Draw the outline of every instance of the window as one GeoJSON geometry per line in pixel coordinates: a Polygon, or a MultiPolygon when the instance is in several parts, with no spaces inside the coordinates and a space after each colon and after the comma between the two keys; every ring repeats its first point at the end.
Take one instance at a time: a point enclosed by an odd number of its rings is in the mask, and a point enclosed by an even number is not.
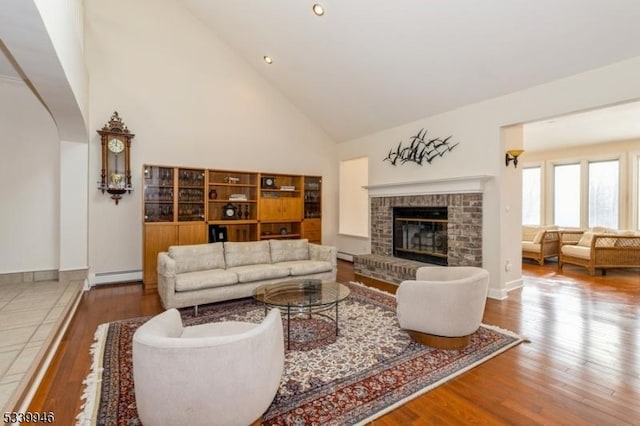
{"type": "Polygon", "coordinates": [[[522,224],[533,225],[541,225],[541,167],[532,167],[523,169],[522,194],[523,194],[522,219],[522,224]]]}
{"type": "Polygon", "coordinates": [[[581,190],[580,179],[580,164],[554,165],[554,224],[559,226],[572,227],[580,227],[580,194],[581,190]]]}
{"type": "Polygon", "coordinates": [[[608,161],[589,162],[588,167],[588,183],[589,193],[588,216],[588,227],[600,226],[618,229],[619,209],[619,160],[608,161]]]}
{"type": "Polygon", "coordinates": [[[340,167],[339,217],[339,233],[344,234],[365,237],[369,237],[369,208],[368,191],[362,187],[368,185],[368,157],[340,161],[340,167]]]}

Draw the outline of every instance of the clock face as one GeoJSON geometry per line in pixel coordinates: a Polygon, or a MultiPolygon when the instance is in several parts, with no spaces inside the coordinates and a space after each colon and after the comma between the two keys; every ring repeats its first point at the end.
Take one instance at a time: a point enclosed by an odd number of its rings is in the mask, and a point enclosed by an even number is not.
{"type": "Polygon", "coordinates": [[[114,138],[108,141],[108,149],[112,152],[116,153],[117,154],[123,151],[124,149],[124,144],[120,139],[114,138]]]}
{"type": "Polygon", "coordinates": [[[223,207],[223,214],[225,218],[232,218],[235,216],[236,212],[236,207],[233,205],[229,203],[223,207]]]}
{"type": "Polygon", "coordinates": [[[274,180],[271,178],[266,178],[265,180],[265,184],[268,186],[274,186],[274,180]]]}

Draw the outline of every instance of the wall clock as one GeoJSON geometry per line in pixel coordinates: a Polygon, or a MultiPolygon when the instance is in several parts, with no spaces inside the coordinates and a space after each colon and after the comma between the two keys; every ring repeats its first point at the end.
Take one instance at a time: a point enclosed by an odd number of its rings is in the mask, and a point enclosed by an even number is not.
{"type": "Polygon", "coordinates": [[[117,205],[122,196],[126,192],[131,193],[132,189],[131,178],[130,155],[131,141],[135,135],[130,132],[116,111],[114,112],[109,121],[102,129],[97,131],[101,138],[101,174],[98,188],[103,193],[108,192],[117,205]]]}

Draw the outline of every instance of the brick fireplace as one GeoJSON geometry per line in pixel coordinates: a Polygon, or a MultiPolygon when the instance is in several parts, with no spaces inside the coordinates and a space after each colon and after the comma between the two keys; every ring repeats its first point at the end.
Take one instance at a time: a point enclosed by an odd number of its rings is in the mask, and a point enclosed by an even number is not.
{"type": "Polygon", "coordinates": [[[415,269],[428,264],[394,257],[393,238],[393,207],[447,207],[447,242],[446,246],[447,262],[449,266],[482,266],[482,231],[483,195],[480,191],[470,193],[450,193],[372,196],[370,200],[371,222],[371,254],[354,256],[354,272],[358,275],[398,284],[403,280],[415,278],[415,269]]]}

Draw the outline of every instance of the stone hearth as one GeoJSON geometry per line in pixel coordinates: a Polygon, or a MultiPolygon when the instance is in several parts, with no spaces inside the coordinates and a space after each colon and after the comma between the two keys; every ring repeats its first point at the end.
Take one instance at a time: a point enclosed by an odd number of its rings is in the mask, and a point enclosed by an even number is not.
{"type": "Polygon", "coordinates": [[[482,206],[483,194],[473,193],[433,194],[371,197],[371,255],[354,256],[354,273],[397,284],[406,279],[415,279],[415,268],[428,265],[393,257],[393,207],[448,207],[448,248],[447,252],[449,266],[482,266],[482,206]]]}

